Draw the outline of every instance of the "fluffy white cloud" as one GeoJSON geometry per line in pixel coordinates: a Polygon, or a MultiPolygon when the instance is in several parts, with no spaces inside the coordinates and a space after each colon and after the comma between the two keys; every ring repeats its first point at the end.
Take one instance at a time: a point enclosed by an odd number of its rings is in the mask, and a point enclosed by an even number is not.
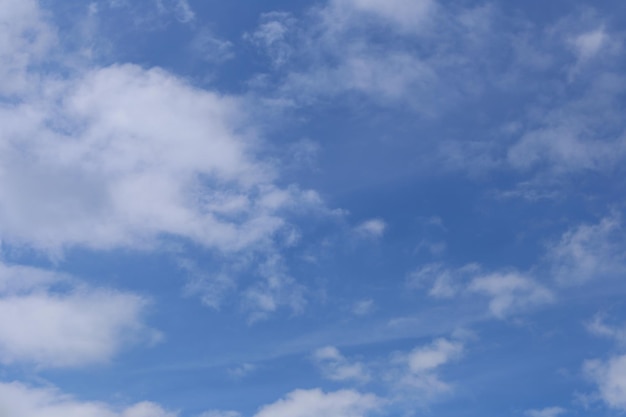
{"type": "Polygon", "coordinates": [[[351,390],[344,390],[326,393],[317,388],[312,390],[297,390],[292,392],[282,399],[270,405],[262,407],[254,417],[317,417],[321,416],[334,417],[364,417],[370,414],[381,406],[384,401],[372,394],[364,394],[351,390]]]}
{"type": "MultiPolygon", "coordinates": [[[[0,13],[0,22],[6,35],[0,45],[2,68],[23,79],[28,88],[15,89],[17,100],[8,100],[0,109],[0,124],[4,127],[0,139],[0,232],[4,241],[10,244],[22,244],[53,253],[72,246],[106,249],[118,247],[151,247],[165,236],[181,236],[208,247],[231,252],[265,244],[286,224],[284,212],[302,207],[322,207],[318,194],[293,187],[281,188],[276,186],[277,171],[274,165],[260,160],[261,144],[249,126],[243,102],[237,98],[200,89],[161,69],[146,69],[133,65],[115,65],[104,68],[69,69],[63,76],[38,69],[32,62],[38,57],[51,59],[49,35],[36,2],[10,0],[0,13]]],[[[185,1],[175,1],[175,7],[185,9],[185,1]]],[[[12,80],[6,85],[19,86],[20,82],[12,80]]],[[[10,94],[0,88],[0,96],[10,94]]]]}
{"type": "Polygon", "coordinates": [[[147,300],[134,294],[90,287],[68,277],[33,268],[5,265],[0,263],[0,362],[5,364],[22,363],[34,364],[40,367],[72,367],[108,361],[125,346],[139,342],[154,342],[159,335],[145,326],[143,322],[147,300]]]}
{"type": "Polygon", "coordinates": [[[130,407],[122,409],[116,409],[106,404],[101,403],[80,401],[62,393],[53,388],[33,388],[17,383],[0,383],[0,415],[5,416],[36,417],[177,417],[177,413],[169,412],[155,404],[146,402],[136,404],[130,407]]]}
{"type": "Polygon", "coordinates": [[[422,406],[451,391],[453,386],[441,378],[439,372],[440,368],[461,357],[465,348],[461,341],[440,338],[427,345],[420,346],[408,353],[400,355],[393,359],[391,369],[386,373],[391,389],[391,397],[398,403],[413,406],[422,406]]]}
{"type": "Polygon", "coordinates": [[[603,218],[598,224],[582,224],[564,233],[560,240],[551,246],[549,256],[552,266],[552,270],[555,277],[561,284],[567,285],[580,284],[595,279],[614,277],[626,272],[626,256],[624,252],[624,241],[621,220],[616,214],[603,218]]]}
{"type": "Polygon", "coordinates": [[[336,347],[328,346],[319,349],[314,352],[313,357],[316,364],[320,369],[325,377],[331,380],[338,381],[347,381],[352,380],[358,382],[367,382],[370,378],[369,372],[363,364],[359,362],[354,362],[349,360],[344,356],[340,352],[336,347]]]}
{"type": "Polygon", "coordinates": [[[598,360],[590,360],[585,363],[584,368],[588,376],[597,384],[601,398],[609,407],[626,411],[626,355],[613,357],[606,361],[598,360]]]}
{"type": "Polygon", "coordinates": [[[8,127],[1,139],[2,159],[0,202],[0,226],[5,240],[19,242],[46,249],[58,249],[72,244],[98,248],[146,244],[163,235],[183,235],[208,246],[232,250],[241,248],[267,237],[282,225],[282,220],[273,214],[293,198],[289,192],[276,189],[267,182],[271,174],[247,155],[248,145],[242,135],[235,133],[235,120],[239,116],[235,100],[197,90],[161,70],[145,70],[129,64],[91,71],[79,79],[61,83],[51,97],[43,97],[37,102],[5,107],[0,110],[0,118],[8,127]]]}
{"type": "Polygon", "coordinates": [[[460,342],[452,341],[445,339],[436,339],[431,345],[417,348],[408,355],[408,362],[411,372],[417,374],[433,370],[449,362],[450,360],[458,358],[463,353],[463,346],[460,342]]]}
{"type": "Polygon", "coordinates": [[[371,238],[378,238],[382,237],[388,227],[385,221],[381,219],[370,219],[365,221],[355,228],[355,231],[359,236],[371,238]]]}
{"type": "Polygon", "coordinates": [[[495,273],[488,275],[475,278],[467,288],[471,291],[487,295],[492,298],[489,304],[489,308],[493,315],[499,318],[503,318],[512,313],[531,307],[551,302],[554,297],[551,291],[545,287],[529,278],[514,272],[508,273],[495,273]]]}

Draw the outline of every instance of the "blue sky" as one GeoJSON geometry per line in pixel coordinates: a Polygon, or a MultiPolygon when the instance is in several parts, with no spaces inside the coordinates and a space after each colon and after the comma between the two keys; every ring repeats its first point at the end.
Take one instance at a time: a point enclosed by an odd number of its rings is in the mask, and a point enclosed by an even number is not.
{"type": "Polygon", "coordinates": [[[626,239],[625,235],[626,87],[626,10],[620,2],[427,0],[215,1],[185,0],[0,0],[0,307],[0,417],[303,417],[518,416],[522,417],[619,416],[626,412],[626,239]]]}

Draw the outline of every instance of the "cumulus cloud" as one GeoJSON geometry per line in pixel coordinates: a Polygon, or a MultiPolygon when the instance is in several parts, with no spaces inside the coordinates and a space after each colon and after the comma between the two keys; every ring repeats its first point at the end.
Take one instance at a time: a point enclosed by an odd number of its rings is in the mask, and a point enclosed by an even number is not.
{"type": "Polygon", "coordinates": [[[16,383],[0,383],[0,415],[27,417],[148,417],[177,417],[177,413],[167,411],[153,403],[145,402],[136,404],[127,408],[117,409],[104,403],[80,401],[53,388],[35,388],[16,383]]]}
{"type": "Polygon", "coordinates": [[[488,275],[475,278],[468,287],[470,291],[484,294],[491,297],[489,308],[493,315],[499,318],[503,318],[512,313],[521,310],[531,307],[552,302],[554,297],[551,291],[542,285],[523,275],[513,272],[507,273],[495,273],[488,275]]]}
{"type": "Polygon", "coordinates": [[[408,355],[408,361],[411,372],[416,373],[420,373],[433,370],[450,361],[451,360],[459,357],[463,350],[463,346],[458,342],[454,342],[444,339],[436,339],[431,345],[423,347],[417,348],[408,355]]]}
{"type": "Polygon", "coordinates": [[[182,235],[207,246],[230,250],[236,250],[259,241],[276,231],[283,224],[276,211],[292,201],[293,194],[271,186],[269,168],[256,163],[247,153],[250,149],[244,137],[236,132],[237,107],[236,100],[197,90],[171,75],[158,69],[146,70],[128,64],[90,71],[79,79],[61,85],[53,97],[45,97],[41,102],[4,107],[0,112],[0,119],[7,122],[6,134],[2,138],[2,167],[0,201],[0,224],[5,240],[24,243],[45,249],[57,249],[73,245],[81,245],[97,249],[148,244],[163,235],[182,235]]]}
{"type": "Polygon", "coordinates": [[[371,378],[365,365],[359,362],[351,361],[341,354],[337,348],[332,346],[328,346],[316,350],[313,354],[313,359],[325,377],[331,380],[338,381],[347,381],[366,382],[371,378]]]}
{"type": "Polygon", "coordinates": [[[272,404],[262,407],[254,417],[309,417],[330,416],[353,417],[364,417],[370,415],[382,405],[384,401],[372,394],[363,394],[353,390],[344,390],[326,393],[319,389],[314,389],[310,390],[297,390],[292,392],[282,399],[272,404]]]}
{"type": "Polygon", "coordinates": [[[584,369],[588,377],[597,384],[599,396],[609,407],[626,412],[626,355],[622,355],[613,357],[605,361],[597,359],[585,362],[584,369]]]}
{"type": "MultiPolygon", "coordinates": [[[[200,89],[160,68],[147,69],[128,64],[101,68],[87,66],[55,74],[48,69],[40,72],[36,64],[37,59],[53,59],[52,43],[54,31],[46,24],[36,2],[28,0],[23,2],[9,1],[0,13],[0,21],[7,30],[6,42],[0,44],[1,71],[11,72],[7,86],[15,87],[10,92],[0,87],[0,94],[7,100],[0,110],[3,133],[0,138],[0,229],[4,243],[27,246],[57,254],[68,248],[79,246],[98,250],[123,247],[151,248],[168,236],[182,237],[211,249],[230,252],[269,245],[274,235],[286,225],[286,212],[304,207],[323,207],[316,192],[277,186],[278,170],[274,162],[259,157],[262,146],[257,134],[250,126],[243,99],[200,89]],[[19,82],[12,78],[19,77],[28,81],[19,82]]],[[[163,7],[187,10],[186,1],[159,2],[163,7]]]]}
{"type": "Polygon", "coordinates": [[[355,228],[355,231],[359,236],[369,238],[378,238],[382,237],[385,232],[387,228],[387,224],[384,220],[376,218],[365,221],[355,228]]]}
{"type": "Polygon", "coordinates": [[[429,344],[417,347],[408,353],[399,355],[392,361],[396,365],[386,374],[392,386],[391,396],[399,403],[417,404],[422,406],[451,391],[453,386],[442,379],[439,373],[440,368],[460,358],[465,350],[462,341],[440,338],[429,344]]]}
{"type": "Polygon", "coordinates": [[[158,333],[148,328],[142,321],[148,302],[145,298],[134,294],[87,286],[69,277],[33,268],[0,264],[0,362],[6,364],[22,363],[33,364],[42,368],[73,367],[105,362],[109,360],[124,347],[139,342],[153,342],[159,337],[158,333]]]}
{"type": "Polygon", "coordinates": [[[598,224],[583,224],[572,228],[563,234],[560,240],[549,247],[549,259],[552,265],[552,271],[558,282],[564,285],[572,285],[581,284],[592,280],[619,276],[626,271],[626,256],[623,251],[624,247],[623,229],[620,218],[617,214],[602,218],[598,224]]]}

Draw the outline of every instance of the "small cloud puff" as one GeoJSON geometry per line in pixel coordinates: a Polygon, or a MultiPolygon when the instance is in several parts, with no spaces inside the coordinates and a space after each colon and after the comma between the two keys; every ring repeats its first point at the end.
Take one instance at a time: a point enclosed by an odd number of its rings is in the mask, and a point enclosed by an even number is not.
{"type": "Polygon", "coordinates": [[[609,38],[603,27],[583,33],[573,38],[571,42],[578,56],[579,62],[584,62],[596,56],[607,43],[609,38]]]}
{"type": "Polygon", "coordinates": [[[379,238],[383,236],[387,228],[387,224],[383,219],[376,218],[365,221],[355,228],[355,233],[359,236],[365,238],[379,238]]]}
{"type": "Polygon", "coordinates": [[[528,410],[524,413],[529,417],[557,417],[565,413],[567,411],[560,407],[549,407],[544,409],[536,410],[528,410]]]}

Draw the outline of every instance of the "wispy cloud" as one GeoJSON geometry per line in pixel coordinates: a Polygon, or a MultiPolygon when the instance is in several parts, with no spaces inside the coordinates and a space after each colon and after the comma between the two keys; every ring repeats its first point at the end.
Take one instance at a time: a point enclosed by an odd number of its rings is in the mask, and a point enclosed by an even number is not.
{"type": "Polygon", "coordinates": [[[316,350],[313,354],[313,360],[320,369],[325,377],[331,380],[338,381],[347,381],[366,382],[371,378],[364,364],[355,361],[351,361],[341,354],[337,348],[332,346],[328,346],[316,350]]]}

